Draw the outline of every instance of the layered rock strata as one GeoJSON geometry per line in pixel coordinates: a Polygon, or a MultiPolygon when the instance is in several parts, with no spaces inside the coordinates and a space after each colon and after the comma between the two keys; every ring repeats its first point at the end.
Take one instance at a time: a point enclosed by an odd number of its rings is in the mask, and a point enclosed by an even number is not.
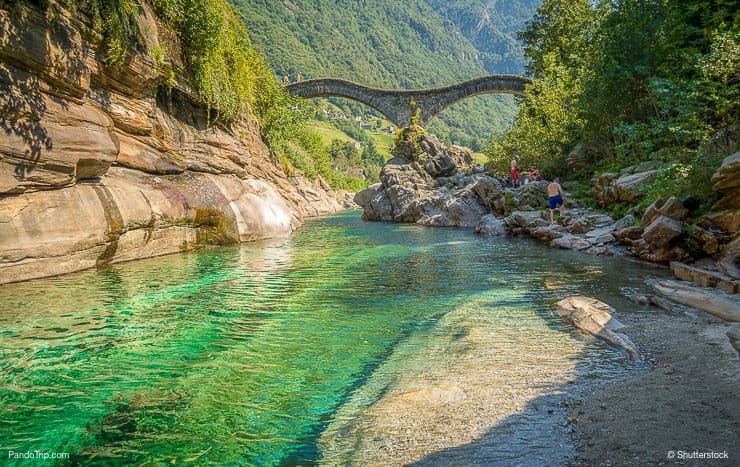
{"type": "Polygon", "coordinates": [[[155,60],[155,50],[172,49],[168,34],[144,1],[138,21],[144,34],[142,51],[132,54],[123,66],[107,66],[100,54],[100,40],[80,11],[73,15],[52,0],[45,11],[23,1],[0,7],[0,126],[4,130],[0,135],[0,284],[75,271],[91,267],[187,250],[203,244],[223,244],[287,235],[306,217],[332,213],[341,209],[336,196],[321,179],[314,183],[299,177],[289,177],[273,159],[261,137],[257,120],[249,112],[230,125],[211,124],[205,109],[184,79],[170,80],[171,70],[178,65],[175,55],[155,60]]]}

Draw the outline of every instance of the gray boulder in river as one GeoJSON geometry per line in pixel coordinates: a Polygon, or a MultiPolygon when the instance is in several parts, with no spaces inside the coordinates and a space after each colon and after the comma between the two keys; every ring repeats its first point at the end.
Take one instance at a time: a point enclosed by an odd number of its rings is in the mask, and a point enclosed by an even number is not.
{"type": "Polygon", "coordinates": [[[485,206],[486,201],[480,197],[489,195],[473,188],[483,185],[500,189],[500,184],[493,178],[480,173],[465,176],[460,173],[473,165],[472,155],[469,150],[453,146],[446,149],[434,135],[424,133],[412,127],[405,129],[404,139],[397,144],[398,157],[391,159],[382,169],[379,183],[372,185],[355,196],[354,201],[364,209],[363,218],[367,220],[408,223],[417,223],[429,226],[475,227],[488,212],[485,206]]]}

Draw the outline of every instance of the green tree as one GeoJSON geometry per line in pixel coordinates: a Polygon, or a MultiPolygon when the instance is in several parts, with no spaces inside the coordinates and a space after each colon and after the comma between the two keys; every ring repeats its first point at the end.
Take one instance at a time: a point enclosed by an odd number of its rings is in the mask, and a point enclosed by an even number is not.
{"type": "Polygon", "coordinates": [[[526,66],[531,75],[536,78],[542,77],[550,74],[553,63],[575,72],[581,70],[588,57],[589,43],[595,27],[594,12],[588,0],[545,0],[537,10],[532,20],[528,21],[524,30],[517,35],[525,44],[524,55],[528,61],[526,66]]]}
{"type": "Polygon", "coordinates": [[[596,23],[595,14],[588,0],[545,0],[520,36],[525,42],[525,55],[529,60],[527,67],[534,77],[534,83],[528,87],[513,126],[503,134],[493,138],[485,151],[495,166],[506,173],[512,156],[518,156],[524,166],[539,165],[542,170],[552,173],[559,167],[564,167],[563,158],[575,144],[584,123],[577,110],[582,89],[581,80],[590,52],[588,42],[596,23]]]}

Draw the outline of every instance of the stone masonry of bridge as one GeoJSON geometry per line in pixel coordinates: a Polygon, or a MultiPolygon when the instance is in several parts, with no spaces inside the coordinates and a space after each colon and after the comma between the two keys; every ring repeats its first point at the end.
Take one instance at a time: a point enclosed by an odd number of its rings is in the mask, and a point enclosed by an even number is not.
{"type": "Polygon", "coordinates": [[[399,127],[410,126],[412,113],[411,104],[412,98],[420,112],[419,125],[424,126],[435,116],[447,107],[461,100],[478,95],[493,93],[504,93],[522,96],[526,85],[532,82],[530,78],[513,75],[490,75],[445,87],[416,90],[387,90],[367,87],[350,81],[330,78],[307,80],[288,85],[284,88],[292,96],[300,96],[306,98],[334,96],[352,99],[376,109],[399,127]]]}

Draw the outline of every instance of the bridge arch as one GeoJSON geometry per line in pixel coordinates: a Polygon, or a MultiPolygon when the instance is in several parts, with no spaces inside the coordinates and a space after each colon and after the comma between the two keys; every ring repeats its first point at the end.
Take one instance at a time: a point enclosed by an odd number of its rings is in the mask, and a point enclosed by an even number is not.
{"type": "Polygon", "coordinates": [[[400,127],[410,126],[411,116],[410,102],[412,98],[421,111],[419,124],[424,126],[436,115],[449,106],[461,100],[478,95],[494,93],[504,93],[523,96],[526,85],[532,82],[528,77],[514,75],[489,75],[449,86],[416,90],[388,90],[368,87],[346,80],[327,78],[308,80],[287,85],[285,89],[292,96],[299,96],[307,98],[335,96],[354,100],[374,108],[400,127]]]}

